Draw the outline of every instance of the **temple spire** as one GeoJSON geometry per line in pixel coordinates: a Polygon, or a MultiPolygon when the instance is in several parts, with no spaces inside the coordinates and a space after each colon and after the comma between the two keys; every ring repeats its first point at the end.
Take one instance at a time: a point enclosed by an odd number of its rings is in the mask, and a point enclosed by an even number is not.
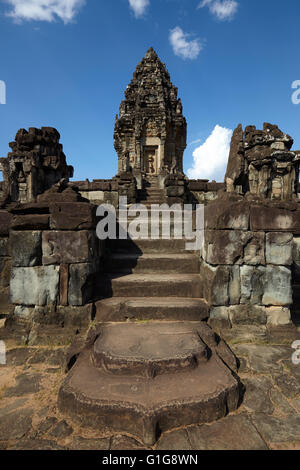
{"type": "Polygon", "coordinates": [[[158,59],[158,55],[157,54],[153,48],[152,45],[148,50],[145,56],[146,60],[148,58],[154,59],[158,59]]]}
{"type": "Polygon", "coordinates": [[[114,137],[115,148],[119,157],[119,172],[132,168],[137,176],[147,177],[153,175],[182,172],[183,162],[183,153],[186,147],[186,121],[183,116],[181,100],[177,96],[178,92],[176,87],[171,83],[170,76],[165,65],[160,59],[151,46],[142,60],[137,66],[132,80],[125,91],[125,100],[121,102],[119,115],[116,123],[114,137]]]}

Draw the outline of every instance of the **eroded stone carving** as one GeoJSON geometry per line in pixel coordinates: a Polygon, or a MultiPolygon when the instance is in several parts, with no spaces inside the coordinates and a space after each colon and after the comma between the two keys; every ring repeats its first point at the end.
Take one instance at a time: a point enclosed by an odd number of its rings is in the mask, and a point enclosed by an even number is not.
{"type": "Polygon", "coordinates": [[[296,151],[290,151],[294,140],[288,135],[283,133],[277,126],[265,122],[263,130],[257,130],[255,126],[247,126],[244,132],[241,124],[236,128],[233,134],[229,159],[225,180],[226,188],[226,192],[236,192],[242,195],[248,194],[268,199],[277,200],[289,200],[297,198],[297,190],[299,178],[299,170],[300,154],[296,151]]]}
{"type": "Polygon", "coordinates": [[[37,196],[50,188],[56,183],[63,178],[68,178],[73,176],[73,167],[66,165],[66,158],[63,152],[63,146],[59,143],[60,135],[56,129],[49,127],[42,127],[41,129],[31,128],[28,131],[24,129],[20,129],[16,135],[15,141],[9,144],[12,150],[7,157],[0,159],[0,169],[3,173],[3,177],[4,181],[2,185],[3,197],[4,201],[25,203],[36,201],[37,196]]]}

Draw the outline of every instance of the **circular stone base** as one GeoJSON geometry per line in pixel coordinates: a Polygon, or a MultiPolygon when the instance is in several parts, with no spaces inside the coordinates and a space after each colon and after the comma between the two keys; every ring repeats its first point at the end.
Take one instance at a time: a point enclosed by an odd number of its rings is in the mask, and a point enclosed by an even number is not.
{"type": "Polygon", "coordinates": [[[198,332],[190,324],[182,323],[174,323],[171,329],[169,323],[165,324],[159,323],[128,324],[112,324],[104,326],[99,337],[95,343],[92,355],[95,366],[114,374],[139,375],[149,377],[195,367],[200,363],[206,361],[208,356],[208,349],[199,336],[198,332]]]}
{"type": "Polygon", "coordinates": [[[240,398],[240,388],[238,380],[226,363],[234,367],[235,356],[204,322],[154,322],[147,324],[109,324],[101,326],[100,336],[93,345],[85,347],[60,388],[59,395],[59,410],[68,415],[81,425],[96,428],[107,428],[114,432],[125,432],[141,438],[148,446],[154,445],[159,433],[183,426],[206,423],[219,419],[237,408],[240,398]],[[142,367],[148,368],[150,364],[155,368],[156,375],[143,372],[142,367]],[[185,365],[190,363],[192,357],[197,358],[192,367],[185,365]]]}

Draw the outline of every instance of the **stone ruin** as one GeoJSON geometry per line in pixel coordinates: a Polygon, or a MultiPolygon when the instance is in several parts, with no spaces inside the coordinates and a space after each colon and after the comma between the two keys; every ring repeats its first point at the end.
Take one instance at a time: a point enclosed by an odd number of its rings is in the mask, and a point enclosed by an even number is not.
{"type": "Polygon", "coordinates": [[[243,195],[264,198],[274,200],[292,200],[297,198],[299,179],[299,168],[300,152],[290,151],[294,140],[288,135],[283,133],[277,126],[265,122],[263,130],[257,130],[255,126],[247,126],[244,132],[241,124],[235,129],[232,139],[228,165],[225,177],[226,191],[243,195]]]}
{"type": "Polygon", "coordinates": [[[14,141],[9,144],[12,150],[6,158],[1,158],[0,163],[0,170],[3,172],[2,197],[3,202],[18,202],[23,203],[36,201],[38,195],[49,189],[56,183],[64,178],[69,178],[73,176],[73,167],[67,166],[65,154],[63,152],[63,146],[59,143],[60,135],[56,129],[49,127],[44,127],[40,129],[32,128],[28,130],[20,129],[17,134],[14,141]]]}
{"type": "Polygon", "coordinates": [[[89,427],[107,426],[114,432],[126,432],[137,436],[151,446],[160,433],[180,426],[213,421],[236,409],[242,398],[242,386],[237,375],[238,363],[233,353],[221,338],[225,330],[244,325],[265,325],[270,339],[285,335],[289,340],[299,337],[291,316],[299,314],[300,254],[299,153],[291,150],[293,140],[272,124],[265,124],[263,132],[250,125],[244,132],[240,125],[233,134],[225,184],[200,180],[189,181],[183,173],[183,154],[186,144],[186,122],[182,113],[182,105],[165,67],[151,48],[139,65],[122,103],[114,134],[119,163],[118,174],[110,180],[69,182],[72,170],[66,163],[57,131],[51,128],[20,130],[12,146],[13,152],[0,161],[4,177],[0,215],[0,307],[6,317],[5,328],[0,331],[0,339],[13,338],[31,346],[45,344],[72,344],[62,360],[67,376],[60,389],[58,401],[60,411],[89,427]],[[96,233],[96,206],[104,201],[113,204],[118,214],[118,197],[127,195],[129,204],[141,201],[148,209],[153,203],[205,203],[205,242],[201,252],[186,252],[184,240],[98,240],[96,233]]]}

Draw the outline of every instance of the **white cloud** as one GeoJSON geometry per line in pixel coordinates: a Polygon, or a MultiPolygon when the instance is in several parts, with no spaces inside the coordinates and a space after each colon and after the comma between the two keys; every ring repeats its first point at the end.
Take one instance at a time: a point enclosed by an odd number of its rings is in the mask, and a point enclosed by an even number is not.
{"type": "Polygon", "coordinates": [[[137,19],[143,16],[146,11],[147,7],[149,6],[150,2],[149,0],[129,0],[129,2],[130,6],[134,13],[137,19]]]}
{"type": "Polygon", "coordinates": [[[202,1],[198,6],[198,8],[202,8],[206,6],[209,8],[210,12],[214,15],[220,20],[230,20],[233,18],[237,11],[239,6],[237,1],[235,0],[202,0],[202,1]]]}
{"type": "Polygon", "coordinates": [[[184,33],[182,29],[178,26],[170,31],[169,40],[175,54],[176,55],[184,59],[192,59],[190,60],[196,59],[203,48],[203,45],[201,44],[199,39],[190,40],[188,39],[190,35],[186,33],[184,33]]]}
{"type": "Polygon", "coordinates": [[[229,129],[216,125],[213,131],[206,141],[193,152],[194,163],[192,168],[190,168],[187,172],[188,177],[192,179],[208,179],[223,180],[227,165],[230,148],[230,143],[233,131],[229,129]]]}
{"type": "Polygon", "coordinates": [[[72,21],[81,7],[85,4],[86,0],[4,0],[11,5],[11,10],[6,14],[18,22],[35,20],[36,21],[45,21],[52,22],[59,18],[65,23],[68,23],[72,21]]]}

